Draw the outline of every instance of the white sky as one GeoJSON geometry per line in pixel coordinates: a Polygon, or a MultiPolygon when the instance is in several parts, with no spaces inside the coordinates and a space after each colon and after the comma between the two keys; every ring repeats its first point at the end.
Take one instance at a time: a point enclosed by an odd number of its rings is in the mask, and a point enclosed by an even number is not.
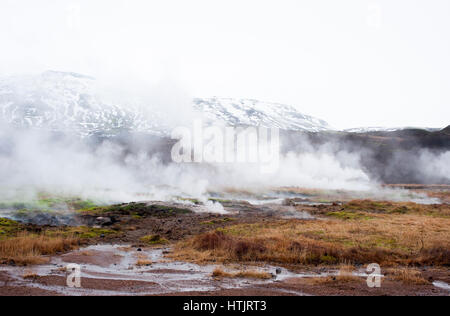
{"type": "Polygon", "coordinates": [[[187,94],[200,97],[216,96],[250,98],[292,104],[303,112],[324,119],[337,128],[368,126],[415,126],[444,127],[450,124],[450,0],[339,0],[220,0],[163,0],[157,1],[141,0],[86,0],[74,1],[52,0],[0,0],[0,74],[39,72],[49,69],[76,72],[103,78],[113,78],[131,83],[135,80],[150,86],[162,81],[172,81],[187,94]]]}

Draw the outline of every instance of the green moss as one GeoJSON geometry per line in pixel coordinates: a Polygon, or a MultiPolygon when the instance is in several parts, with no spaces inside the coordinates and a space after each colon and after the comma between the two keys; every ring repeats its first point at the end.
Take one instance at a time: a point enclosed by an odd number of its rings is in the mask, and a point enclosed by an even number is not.
{"type": "Polygon", "coordinates": [[[368,220],[373,218],[363,213],[355,212],[337,211],[335,212],[330,212],[325,215],[343,220],[368,220]]]}
{"type": "Polygon", "coordinates": [[[55,196],[49,194],[43,193],[39,193],[37,198],[28,200],[20,200],[2,201],[0,204],[0,209],[18,210],[25,209],[30,209],[39,211],[56,210],[75,210],[97,206],[94,202],[90,200],[84,200],[80,198],[75,197],[55,196]]]}
{"type": "Polygon", "coordinates": [[[7,227],[18,226],[19,224],[19,223],[13,220],[5,218],[0,218],[0,226],[3,227],[7,227]]]}
{"type": "Polygon", "coordinates": [[[223,204],[231,203],[233,201],[231,200],[226,199],[214,198],[209,198],[208,200],[213,202],[217,202],[223,204]]]}
{"type": "Polygon", "coordinates": [[[332,256],[328,255],[324,255],[320,257],[320,261],[323,263],[328,264],[334,264],[338,262],[338,259],[332,256]]]}
{"type": "Polygon", "coordinates": [[[167,206],[154,204],[150,205],[143,203],[130,203],[128,204],[124,204],[108,206],[96,207],[84,209],[79,210],[78,212],[93,215],[98,215],[108,213],[116,213],[124,215],[138,216],[142,217],[153,216],[175,216],[179,214],[185,214],[193,212],[189,209],[172,207],[167,206]]]}
{"type": "Polygon", "coordinates": [[[16,221],[4,218],[0,218],[0,238],[10,237],[15,235],[20,231],[22,230],[22,225],[16,221]]]}
{"type": "Polygon", "coordinates": [[[95,206],[93,207],[85,208],[77,210],[75,210],[79,213],[92,214],[92,215],[104,213],[108,212],[110,209],[109,207],[105,206],[95,206]]]}
{"type": "Polygon", "coordinates": [[[148,235],[140,238],[140,242],[141,241],[147,244],[151,245],[164,244],[168,243],[168,240],[165,239],[158,235],[148,235]]]}
{"type": "Polygon", "coordinates": [[[204,225],[210,225],[221,224],[233,221],[235,221],[235,219],[234,218],[230,218],[226,217],[222,219],[216,219],[209,221],[202,222],[199,224],[204,225]]]}
{"type": "Polygon", "coordinates": [[[404,214],[408,213],[408,208],[405,206],[400,206],[402,207],[397,207],[393,209],[388,211],[388,213],[395,214],[404,214]]]}
{"type": "Polygon", "coordinates": [[[118,234],[118,232],[112,230],[99,228],[95,228],[83,226],[77,227],[66,227],[62,230],[49,230],[45,232],[46,235],[53,236],[65,236],[63,237],[73,236],[77,237],[81,239],[88,239],[99,238],[103,235],[106,236],[110,236],[118,234]]]}
{"type": "Polygon", "coordinates": [[[217,224],[213,221],[204,221],[206,222],[202,222],[199,224],[204,225],[213,225],[217,224]]]}
{"type": "Polygon", "coordinates": [[[191,202],[192,203],[196,205],[199,205],[203,204],[200,200],[192,198],[189,198],[177,197],[178,200],[191,202]]]}
{"type": "Polygon", "coordinates": [[[374,240],[374,246],[385,248],[394,249],[398,248],[398,245],[396,240],[392,238],[380,237],[379,237],[374,240]]]}

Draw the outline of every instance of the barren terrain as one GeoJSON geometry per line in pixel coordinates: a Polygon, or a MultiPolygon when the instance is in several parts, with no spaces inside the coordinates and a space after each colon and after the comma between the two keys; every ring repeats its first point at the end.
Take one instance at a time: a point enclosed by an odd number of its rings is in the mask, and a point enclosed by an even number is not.
{"type": "MultiPolygon", "coordinates": [[[[179,199],[173,202],[144,202],[107,206],[98,206],[75,199],[68,203],[72,208],[70,215],[48,210],[8,210],[0,221],[0,295],[271,295],[450,295],[450,206],[448,202],[448,187],[412,187],[408,190],[416,190],[426,198],[440,199],[439,203],[426,204],[358,199],[352,199],[352,192],[327,192],[294,188],[281,188],[266,196],[244,192],[227,192],[227,197],[210,198],[213,202],[222,204],[227,213],[215,214],[208,212],[203,203],[194,199],[179,199]],[[69,288],[66,283],[68,264],[79,264],[81,268],[81,288],[69,288]],[[366,266],[374,262],[381,266],[381,287],[368,287],[366,266]]],[[[46,201],[57,209],[60,202],[46,196],[46,201]]]]}

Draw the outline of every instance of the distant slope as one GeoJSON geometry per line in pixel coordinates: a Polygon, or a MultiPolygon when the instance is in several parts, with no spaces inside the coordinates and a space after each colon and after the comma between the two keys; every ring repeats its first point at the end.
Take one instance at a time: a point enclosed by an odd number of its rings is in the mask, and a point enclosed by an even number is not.
{"type": "Polygon", "coordinates": [[[5,122],[18,127],[35,127],[58,131],[62,130],[76,133],[82,136],[97,134],[108,135],[127,130],[144,131],[152,132],[158,130],[158,126],[152,122],[145,119],[141,113],[112,104],[105,103],[97,97],[93,90],[94,78],[77,74],[52,71],[48,71],[36,76],[21,77],[11,77],[0,80],[0,118],[5,122]]]}
{"type": "Polygon", "coordinates": [[[194,105],[196,109],[203,112],[210,120],[224,122],[232,126],[242,125],[251,126],[260,126],[269,128],[273,127],[285,130],[318,132],[332,129],[327,122],[301,113],[292,106],[277,103],[263,102],[257,100],[247,99],[215,98],[209,98],[207,99],[194,99],[194,105]]]}
{"type": "MultiPolygon", "coordinates": [[[[48,71],[34,76],[19,76],[0,79],[0,120],[17,127],[33,127],[56,131],[68,131],[84,136],[94,135],[107,136],[117,135],[124,131],[131,132],[141,132],[159,135],[167,135],[171,132],[165,120],[168,114],[156,111],[146,111],[146,115],[138,109],[127,104],[112,104],[104,101],[95,92],[95,79],[91,77],[69,72],[48,71]]],[[[287,105],[249,100],[238,100],[222,98],[193,99],[193,109],[202,113],[211,122],[221,122],[233,126],[261,126],[269,128],[273,127],[287,130],[316,132],[331,129],[325,121],[302,114],[292,107],[287,105]]]]}
{"type": "Polygon", "coordinates": [[[431,128],[411,127],[361,127],[357,128],[352,128],[343,130],[346,132],[353,133],[359,133],[380,132],[389,132],[401,130],[417,129],[429,131],[437,131],[440,129],[438,128],[431,128]]]}

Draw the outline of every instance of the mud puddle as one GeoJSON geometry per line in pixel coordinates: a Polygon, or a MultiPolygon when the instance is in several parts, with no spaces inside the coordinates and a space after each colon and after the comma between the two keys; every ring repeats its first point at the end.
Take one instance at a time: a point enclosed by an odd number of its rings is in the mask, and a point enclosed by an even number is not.
{"type": "Polygon", "coordinates": [[[154,248],[138,250],[127,246],[113,245],[94,245],[63,255],[52,258],[49,264],[31,267],[0,267],[0,271],[6,272],[12,280],[8,285],[31,287],[46,291],[56,292],[63,295],[161,295],[167,293],[200,292],[211,292],[232,289],[242,289],[248,287],[262,286],[292,278],[325,276],[329,274],[298,274],[268,265],[255,267],[244,266],[220,267],[229,272],[247,270],[266,272],[273,274],[272,278],[268,280],[261,280],[238,278],[225,278],[217,279],[212,277],[212,272],[219,266],[215,265],[200,265],[166,260],[163,255],[171,249],[167,248],[154,248]],[[64,269],[70,264],[78,264],[81,269],[81,288],[71,288],[67,286],[67,279],[68,273],[64,269]]]}

